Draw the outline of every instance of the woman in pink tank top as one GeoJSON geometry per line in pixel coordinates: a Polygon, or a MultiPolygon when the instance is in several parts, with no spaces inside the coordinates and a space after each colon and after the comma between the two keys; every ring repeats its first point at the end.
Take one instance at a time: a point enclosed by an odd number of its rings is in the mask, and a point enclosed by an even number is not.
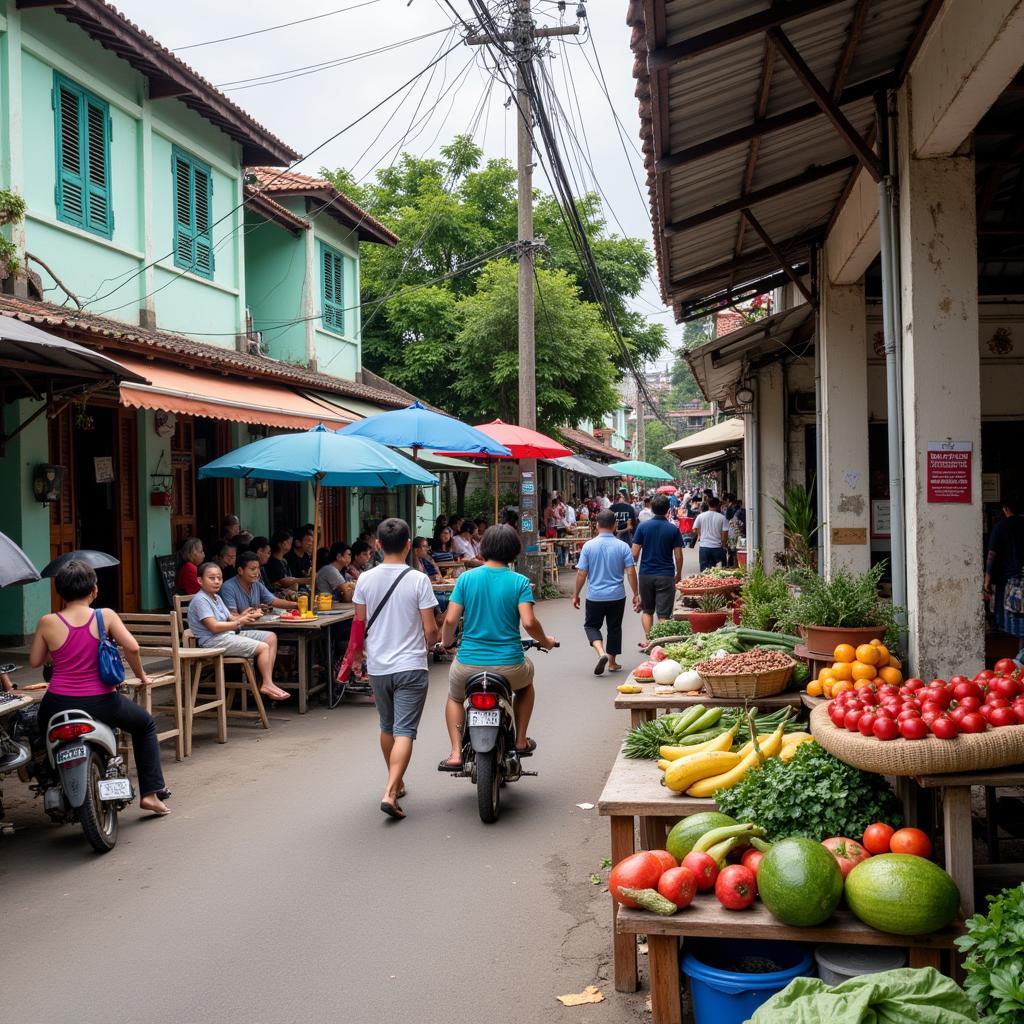
{"type": "Polygon", "coordinates": [[[39,708],[39,721],[45,725],[58,712],[74,709],[85,711],[98,721],[131,734],[138,774],[141,810],[164,816],[169,810],[159,794],[166,789],[161,768],[155,720],[149,713],[100,679],[98,667],[99,632],[96,615],[102,615],[105,632],[121,648],[128,663],[144,687],[150,685],[139,655],[139,645],[114,611],[107,609],[93,610],[91,606],[98,593],[95,571],[84,561],[68,561],[55,578],[56,589],[64,604],[63,612],[44,615],[37,624],[29,659],[32,667],[40,667],[49,659],[53,668],[50,684],[39,708]]]}

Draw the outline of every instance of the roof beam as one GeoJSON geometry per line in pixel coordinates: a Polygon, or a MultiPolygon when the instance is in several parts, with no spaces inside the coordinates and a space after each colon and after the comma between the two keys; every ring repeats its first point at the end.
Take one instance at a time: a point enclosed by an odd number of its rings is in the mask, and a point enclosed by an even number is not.
{"type": "MultiPolygon", "coordinates": [[[[714,282],[731,273],[738,275],[751,272],[760,273],[764,271],[766,258],[772,254],[766,250],[760,249],[682,278],[675,278],[670,281],[670,288],[673,292],[714,282]]],[[[777,246],[781,252],[793,252],[804,249],[822,236],[820,230],[807,231],[778,243],[777,246]]]]}
{"type": "Polygon", "coordinates": [[[779,264],[783,271],[812,307],[818,306],[816,300],[801,278],[792,268],[787,260],[749,208],[744,208],[741,212],[743,217],[759,237],[765,246],[779,264]]]}
{"type": "Polygon", "coordinates": [[[837,65],[830,93],[832,100],[837,101],[844,88],[863,29],[866,19],[870,0],[857,0],[847,37],[837,65]]]}
{"type": "MultiPolygon", "coordinates": [[[[779,272],[727,292],[720,292],[710,296],[678,303],[677,320],[681,322],[702,317],[737,304],[737,303],[784,285],[788,279],[784,273],[779,272]]],[[[796,268],[798,273],[809,273],[809,267],[805,264],[796,268]]]]}
{"type": "Polygon", "coordinates": [[[194,94],[194,89],[180,82],[169,79],[162,79],[150,78],[149,83],[148,96],[151,100],[171,98],[178,98],[194,94]]]}
{"type": "Polygon", "coordinates": [[[858,164],[857,157],[847,157],[822,165],[812,165],[799,174],[737,197],[688,217],[666,224],[664,228],[665,235],[670,236],[692,229],[747,207],[769,200],[850,169],[858,164]]]}
{"type": "MultiPolygon", "coordinates": [[[[656,162],[655,169],[657,173],[662,173],[747,142],[754,138],[800,124],[823,115],[817,103],[812,102],[762,119],[756,119],[748,125],[667,155],[656,162]]],[[[884,74],[857,83],[843,90],[836,103],[841,106],[866,99],[894,84],[892,75],[884,74]]]]}
{"type": "Polygon", "coordinates": [[[748,37],[762,33],[788,21],[834,6],[847,0],[791,0],[787,3],[773,5],[768,9],[707,31],[676,43],[649,51],[647,59],[649,71],[670,67],[688,59],[711,51],[748,37]]]}
{"type": "Polygon", "coordinates": [[[823,113],[876,182],[881,181],[882,173],[880,162],[816,77],[785,34],[780,28],[773,28],[768,33],[777,50],[812,96],[823,113]]]}

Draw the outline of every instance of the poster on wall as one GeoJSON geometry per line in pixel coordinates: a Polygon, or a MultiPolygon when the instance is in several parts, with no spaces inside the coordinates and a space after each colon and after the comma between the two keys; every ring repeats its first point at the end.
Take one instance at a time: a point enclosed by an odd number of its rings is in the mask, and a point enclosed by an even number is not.
{"type": "Polygon", "coordinates": [[[957,503],[970,504],[972,500],[971,482],[973,442],[947,440],[936,442],[929,442],[927,446],[927,503],[957,503]]]}
{"type": "Polygon", "coordinates": [[[94,458],[95,483],[100,484],[104,484],[113,483],[115,479],[112,456],[100,456],[94,458]]]}
{"type": "Polygon", "coordinates": [[[982,499],[983,503],[995,503],[1001,500],[1001,473],[982,473],[982,499]]]}
{"type": "Polygon", "coordinates": [[[876,539],[887,539],[891,537],[890,500],[888,498],[872,500],[870,504],[871,522],[871,538],[876,539]]]}

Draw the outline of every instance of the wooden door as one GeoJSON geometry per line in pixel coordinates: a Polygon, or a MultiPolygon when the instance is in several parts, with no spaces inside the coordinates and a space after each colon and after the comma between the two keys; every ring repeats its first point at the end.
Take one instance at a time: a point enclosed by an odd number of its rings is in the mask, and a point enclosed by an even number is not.
{"type": "MultiPolygon", "coordinates": [[[[51,464],[63,466],[65,470],[61,501],[50,504],[50,556],[51,560],[62,554],[77,549],[77,514],[75,498],[74,457],[73,437],[74,433],[74,407],[68,404],[56,418],[48,420],[49,442],[48,460],[51,464]]],[[[51,605],[53,611],[60,611],[62,603],[51,586],[51,605]]]]}
{"type": "Polygon", "coordinates": [[[196,535],[195,466],[194,444],[195,440],[195,423],[193,417],[178,415],[171,443],[171,463],[173,479],[173,503],[171,511],[171,531],[175,549],[187,538],[196,535]]]}
{"type": "Polygon", "coordinates": [[[138,447],[137,415],[136,410],[118,407],[116,419],[116,467],[118,519],[118,546],[120,562],[120,611],[137,612],[141,606],[140,596],[139,489],[137,451],[138,447]]]}
{"type": "Polygon", "coordinates": [[[347,489],[329,487],[321,489],[321,520],[319,545],[328,547],[335,542],[346,540],[346,519],[345,512],[347,489]]]}

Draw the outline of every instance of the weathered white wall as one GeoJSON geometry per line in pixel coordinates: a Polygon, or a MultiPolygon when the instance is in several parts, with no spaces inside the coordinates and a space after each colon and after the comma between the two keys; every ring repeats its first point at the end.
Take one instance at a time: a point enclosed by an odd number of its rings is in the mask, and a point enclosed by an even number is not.
{"type": "Polygon", "coordinates": [[[784,551],[784,533],[782,517],[772,503],[772,498],[783,499],[786,479],[786,451],[785,442],[786,396],[784,392],[781,363],[775,362],[757,372],[758,408],[760,435],[760,493],[757,497],[761,518],[761,538],[763,555],[766,566],[774,564],[775,555],[784,551]]]}
{"type": "Polygon", "coordinates": [[[979,553],[982,541],[981,488],[981,405],[978,348],[977,262],[975,208],[975,162],[971,154],[925,160],[910,156],[910,137],[917,137],[912,123],[908,90],[900,91],[900,217],[904,375],[904,408],[909,654],[918,675],[927,678],[960,670],[973,675],[984,663],[984,627],[979,578],[979,553]],[[973,443],[971,504],[929,504],[926,491],[927,443],[948,439],[973,443]]]}
{"type": "Polygon", "coordinates": [[[837,284],[854,284],[861,281],[865,272],[880,251],[879,206],[878,185],[863,168],[858,174],[851,190],[824,244],[825,264],[830,280],[837,284]]]}

